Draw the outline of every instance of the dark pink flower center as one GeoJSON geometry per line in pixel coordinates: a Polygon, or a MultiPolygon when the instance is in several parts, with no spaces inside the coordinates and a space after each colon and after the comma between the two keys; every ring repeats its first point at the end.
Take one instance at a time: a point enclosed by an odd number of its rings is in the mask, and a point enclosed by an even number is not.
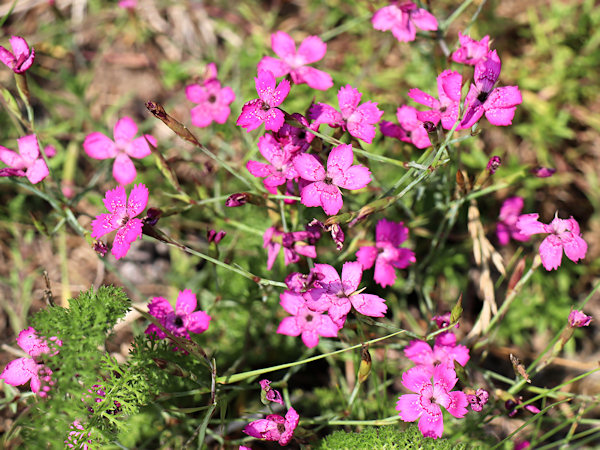
{"type": "Polygon", "coordinates": [[[208,102],[211,103],[215,103],[216,101],[216,96],[215,94],[211,94],[208,98],[208,102]]]}

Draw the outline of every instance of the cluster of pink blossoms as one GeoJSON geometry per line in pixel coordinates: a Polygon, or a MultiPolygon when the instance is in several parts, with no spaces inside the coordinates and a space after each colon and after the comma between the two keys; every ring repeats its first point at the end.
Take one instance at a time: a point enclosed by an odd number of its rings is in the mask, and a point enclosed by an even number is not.
{"type": "Polygon", "coordinates": [[[383,317],[388,309],[383,298],[372,294],[364,294],[358,288],[362,278],[363,268],[359,261],[343,263],[341,278],[335,268],[327,264],[316,264],[308,276],[293,274],[286,279],[286,283],[289,289],[280,295],[280,304],[291,316],[283,319],[277,330],[278,333],[291,336],[301,336],[305,345],[310,348],[315,347],[318,343],[320,336],[327,337],[336,337],[339,331],[344,326],[348,313],[353,308],[361,314],[373,317],[383,317]]]}
{"type": "Polygon", "coordinates": [[[56,337],[52,337],[48,340],[38,337],[35,328],[29,327],[20,332],[17,341],[18,345],[31,357],[27,358],[19,358],[10,362],[0,375],[4,382],[13,386],[25,385],[29,380],[32,391],[41,397],[45,397],[54,383],[51,378],[52,370],[44,364],[44,360],[58,354],[58,347],[62,346],[62,341],[56,337]]]}
{"type": "Polygon", "coordinates": [[[285,185],[286,193],[292,195],[296,190],[293,183],[297,184],[302,203],[306,206],[321,206],[327,215],[333,215],[339,212],[343,204],[340,188],[354,190],[364,188],[371,180],[370,171],[362,165],[352,165],[354,155],[351,145],[341,144],[329,151],[326,167],[315,155],[307,153],[314,136],[310,131],[317,131],[322,123],[334,128],[340,127],[351,135],[368,143],[372,142],[376,131],[375,126],[383,114],[372,101],[359,105],[362,94],[348,84],[339,90],[338,96],[340,111],[324,103],[314,103],[309,110],[308,119],[297,113],[287,116],[280,107],[292,88],[286,78],[277,83],[276,77],[289,75],[294,84],[306,83],[314,89],[325,90],[334,85],[329,74],[306,65],[324,58],[327,46],[316,36],[307,37],[297,49],[291,37],[280,30],[271,36],[272,46],[279,59],[266,56],[258,63],[255,85],[259,98],[249,101],[244,105],[236,123],[248,131],[254,130],[264,123],[266,130],[272,131],[259,138],[258,147],[267,163],[251,160],[247,164],[247,168],[254,176],[262,178],[266,189],[271,193],[277,193],[277,187],[285,185]],[[296,121],[300,127],[291,125],[296,121]]]}
{"type": "MultiPolygon", "coordinates": [[[[419,420],[418,426],[422,434],[427,437],[437,438],[442,436],[443,430],[443,416],[441,407],[445,408],[450,414],[457,418],[463,418],[467,413],[467,407],[469,403],[474,411],[481,411],[488,398],[488,393],[480,388],[475,394],[468,395],[461,391],[453,391],[458,380],[454,367],[455,361],[463,367],[470,358],[468,348],[462,345],[457,345],[454,333],[450,331],[446,331],[437,336],[433,348],[423,341],[411,341],[404,351],[405,356],[417,365],[402,374],[402,386],[415,393],[400,396],[396,407],[402,420],[408,422],[419,420]]],[[[440,328],[449,325],[450,314],[433,318],[440,328]]]]}
{"type": "MultiPolygon", "coordinates": [[[[478,122],[484,114],[491,124],[499,126],[511,125],[517,106],[523,101],[518,86],[495,87],[501,71],[501,63],[496,50],[489,50],[489,37],[487,36],[480,41],[475,41],[459,32],[460,47],[453,54],[451,59],[455,62],[474,66],[474,80],[463,103],[464,114],[460,119],[462,92],[462,76],[458,71],[445,70],[437,77],[438,99],[418,89],[411,89],[407,95],[414,101],[431,109],[419,111],[410,106],[401,106],[397,112],[398,125],[384,120],[380,126],[383,135],[411,143],[419,148],[424,148],[431,145],[427,133],[423,128],[423,124],[430,123],[436,127],[439,122],[444,130],[470,128],[478,122]]],[[[385,8],[399,8],[396,6],[389,6],[385,8]]]]}
{"type": "MultiPolygon", "coordinates": [[[[260,419],[250,422],[242,431],[248,435],[259,439],[278,442],[280,446],[285,446],[291,441],[294,432],[299,422],[299,415],[291,406],[285,416],[274,414],[267,415],[265,419],[260,419]]],[[[281,395],[278,391],[271,388],[269,380],[260,380],[261,392],[261,397],[263,403],[274,402],[283,405],[283,401],[281,395]]],[[[241,446],[240,449],[245,448],[249,448],[241,446]]]]}

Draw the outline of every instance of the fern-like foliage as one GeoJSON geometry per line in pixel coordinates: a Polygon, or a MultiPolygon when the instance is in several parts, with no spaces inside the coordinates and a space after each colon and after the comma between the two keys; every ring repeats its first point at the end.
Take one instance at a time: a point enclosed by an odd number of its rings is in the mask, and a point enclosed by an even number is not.
{"type": "Polygon", "coordinates": [[[336,431],[326,437],[322,440],[318,449],[323,450],[361,449],[382,450],[447,450],[456,449],[461,450],[469,448],[464,443],[456,443],[443,439],[424,438],[416,425],[412,425],[402,432],[397,426],[391,425],[390,426],[374,427],[367,427],[360,432],[354,432],[336,431]]]}

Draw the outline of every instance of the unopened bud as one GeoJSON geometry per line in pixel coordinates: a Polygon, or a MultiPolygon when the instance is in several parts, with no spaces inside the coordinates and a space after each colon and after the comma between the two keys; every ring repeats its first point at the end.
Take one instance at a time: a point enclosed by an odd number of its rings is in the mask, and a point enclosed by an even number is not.
{"type": "Polygon", "coordinates": [[[371,370],[372,363],[372,359],[368,350],[368,345],[363,345],[361,351],[361,361],[359,367],[358,376],[358,380],[361,384],[366,381],[370,374],[371,370]]]}
{"type": "Polygon", "coordinates": [[[500,166],[502,162],[500,157],[496,156],[492,156],[489,161],[487,165],[487,169],[490,174],[494,174],[496,171],[500,166]]]}
{"type": "Polygon", "coordinates": [[[237,207],[242,206],[248,202],[249,194],[247,193],[235,193],[237,194],[233,194],[226,199],[225,206],[230,207],[237,207]]]}
{"type": "Polygon", "coordinates": [[[213,243],[218,244],[223,238],[226,234],[225,230],[221,230],[217,232],[211,228],[207,233],[207,239],[209,243],[215,242],[213,243]]]}
{"type": "Polygon", "coordinates": [[[96,241],[94,244],[93,248],[96,253],[97,253],[102,257],[104,257],[108,251],[108,247],[107,246],[104,242],[100,241],[96,241]]]}
{"type": "Polygon", "coordinates": [[[531,168],[531,173],[535,176],[539,178],[544,178],[552,176],[556,171],[556,169],[549,168],[538,166],[532,169],[531,168]]]}
{"type": "Polygon", "coordinates": [[[145,225],[153,226],[156,225],[162,215],[162,211],[160,209],[152,207],[148,209],[146,217],[143,220],[145,225]]]}

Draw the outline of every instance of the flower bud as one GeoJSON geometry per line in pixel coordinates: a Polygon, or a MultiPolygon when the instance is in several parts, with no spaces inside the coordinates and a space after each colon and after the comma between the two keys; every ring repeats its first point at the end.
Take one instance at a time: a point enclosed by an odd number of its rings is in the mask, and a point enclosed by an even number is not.
{"type": "Polygon", "coordinates": [[[368,350],[368,345],[363,345],[361,351],[361,361],[359,366],[358,375],[358,380],[361,384],[366,381],[370,374],[372,364],[372,360],[370,354],[368,350]]]}

